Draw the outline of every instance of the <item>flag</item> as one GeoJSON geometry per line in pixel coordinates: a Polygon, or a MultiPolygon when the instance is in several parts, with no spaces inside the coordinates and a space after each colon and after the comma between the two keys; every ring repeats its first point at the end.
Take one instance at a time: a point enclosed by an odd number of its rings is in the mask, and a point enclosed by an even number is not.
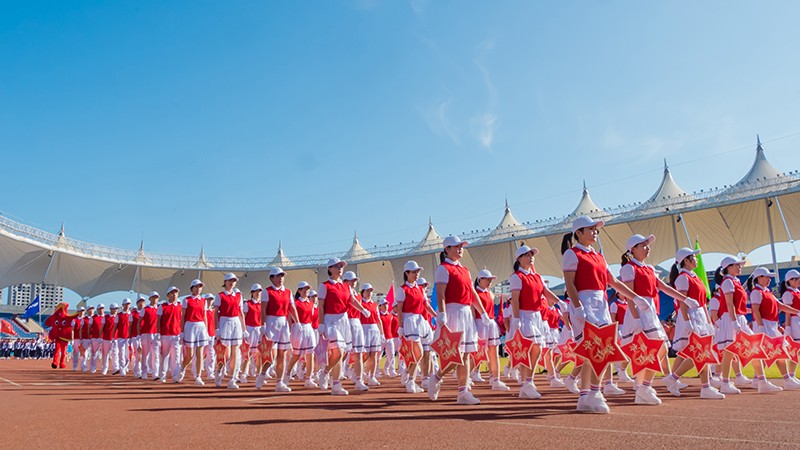
{"type": "Polygon", "coordinates": [[[28,305],[23,316],[24,319],[26,319],[34,316],[40,312],[40,304],[39,295],[37,294],[33,301],[28,305]]]}
{"type": "Polygon", "coordinates": [[[0,320],[0,333],[3,333],[16,336],[17,334],[14,330],[10,323],[5,320],[0,320]]]}
{"type": "MultiPolygon", "coordinates": [[[[703,283],[706,289],[707,298],[711,297],[710,287],[703,261],[701,252],[696,255],[697,265],[694,271],[695,273],[700,279],[703,283]]],[[[696,250],[700,249],[699,243],[699,239],[696,238],[694,249],[696,250]]]]}
{"type": "Polygon", "coordinates": [[[387,301],[388,306],[388,310],[392,311],[394,304],[395,301],[394,286],[392,282],[385,298],[387,301]]]}
{"type": "MultiPolygon", "coordinates": [[[[437,289],[437,288],[436,284],[435,283],[432,291],[432,295],[430,299],[430,302],[432,309],[438,313],[437,289]]],[[[433,323],[438,326],[438,320],[435,316],[433,319],[433,323]]]]}

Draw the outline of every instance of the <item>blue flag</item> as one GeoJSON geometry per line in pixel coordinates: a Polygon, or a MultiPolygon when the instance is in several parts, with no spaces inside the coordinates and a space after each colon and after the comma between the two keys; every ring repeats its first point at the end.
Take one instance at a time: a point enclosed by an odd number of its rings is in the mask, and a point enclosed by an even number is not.
{"type": "Polygon", "coordinates": [[[35,298],[27,307],[23,316],[24,320],[25,319],[32,317],[38,314],[40,310],[40,304],[39,295],[37,294],[35,298]]]}
{"type": "MultiPolygon", "coordinates": [[[[430,300],[431,307],[438,313],[438,309],[437,292],[436,285],[435,283],[432,292],[432,296],[430,300]]],[[[434,317],[433,320],[434,325],[438,324],[438,321],[436,317],[434,317]]]]}

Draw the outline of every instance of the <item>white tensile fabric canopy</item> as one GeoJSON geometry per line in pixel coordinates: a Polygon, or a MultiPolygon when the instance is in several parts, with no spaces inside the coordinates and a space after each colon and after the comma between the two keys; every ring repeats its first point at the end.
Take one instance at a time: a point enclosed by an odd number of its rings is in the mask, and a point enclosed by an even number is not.
{"type": "MultiPolygon", "coordinates": [[[[510,273],[516,247],[523,243],[541,250],[536,259],[536,270],[545,275],[561,277],[560,241],[578,215],[588,214],[607,223],[601,230],[600,244],[610,263],[615,263],[624,250],[624,242],[634,233],[658,235],[649,260],[659,262],[673,258],[678,247],[691,246],[697,236],[705,252],[744,254],[770,243],[792,241],[800,232],[800,179],[796,172],[782,173],[769,164],[759,141],[754,163],[746,175],[733,185],[688,194],[678,186],[665,162],[662,183],[649,199],[640,203],[606,210],[595,204],[585,186],[578,206],[569,215],[559,218],[522,223],[515,218],[507,204],[501,222],[491,231],[476,231],[460,237],[470,242],[463,261],[473,274],[485,267],[502,279],[510,273]]],[[[239,258],[207,257],[202,250],[199,257],[174,256],[145,252],[143,245],[136,251],[112,248],[67,238],[63,226],[58,234],[49,233],[0,216],[0,287],[23,283],[48,283],[66,287],[85,297],[116,291],[148,292],[154,290],[163,292],[169,285],[187,286],[193,278],[200,278],[209,286],[221,286],[224,272],[238,274],[243,291],[252,283],[267,283],[269,267],[282,266],[287,273],[287,283],[290,287],[302,280],[322,282],[327,276],[324,262],[336,255],[349,262],[348,269],[356,272],[363,282],[369,282],[380,292],[386,292],[392,283],[401,284],[404,263],[412,258],[425,268],[423,275],[431,281],[443,240],[430,221],[425,236],[418,242],[365,249],[355,235],[351,248],[345,253],[287,257],[281,244],[274,258],[239,258]]]]}

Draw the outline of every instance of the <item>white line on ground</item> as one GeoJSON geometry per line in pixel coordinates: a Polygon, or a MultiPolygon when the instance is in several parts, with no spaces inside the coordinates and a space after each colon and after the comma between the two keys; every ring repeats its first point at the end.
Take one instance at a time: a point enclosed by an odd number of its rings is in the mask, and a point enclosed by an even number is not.
{"type": "Polygon", "coordinates": [[[21,385],[10,380],[4,378],[0,378],[0,380],[4,381],[15,386],[20,387],[21,387],[21,385]]]}

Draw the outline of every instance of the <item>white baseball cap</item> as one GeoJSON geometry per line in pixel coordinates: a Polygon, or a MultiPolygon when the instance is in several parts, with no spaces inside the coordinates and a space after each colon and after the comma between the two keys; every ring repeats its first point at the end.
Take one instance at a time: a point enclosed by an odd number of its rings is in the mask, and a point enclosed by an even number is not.
{"type": "Polygon", "coordinates": [[[119,307],[119,305],[115,303],[112,303],[109,305],[109,309],[118,309],[119,307]]]}
{"type": "Polygon", "coordinates": [[[800,278],[800,272],[794,269],[792,269],[788,271],[785,276],[785,280],[793,279],[796,278],[800,278]]]}
{"type": "Polygon", "coordinates": [[[328,260],[326,267],[338,266],[339,268],[343,268],[348,265],[347,264],[346,262],[342,260],[337,257],[333,257],[328,260]]]}
{"type": "Polygon", "coordinates": [[[426,285],[428,284],[427,280],[423,277],[419,277],[417,280],[417,285],[423,286],[421,285],[426,285]]]}
{"type": "Polygon", "coordinates": [[[78,308],[78,311],[85,311],[86,309],[86,308],[82,306],[78,308]]]}
{"type": "Polygon", "coordinates": [[[282,268],[278,267],[273,267],[270,271],[269,275],[270,277],[282,274],[286,274],[284,270],[282,268]]]}
{"type": "Polygon", "coordinates": [[[413,260],[410,260],[404,264],[404,271],[412,271],[423,270],[423,267],[419,266],[417,262],[413,260]]]}
{"type": "Polygon", "coordinates": [[[209,299],[214,299],[214,295],[209,293],[204,295],[204,298],[209,299]]]}
{"type": "Polygon", "coordinates": [[[310,296],[308,297],[316,296],[318,295],[316,291],[312,289],[313,290],[310,290],[308,295],[310,296]]]}
{"type": "Polygon", "coordinates": [[[477,278],[483,278],[496,279],[497,277],[492,274],[488,269],[483,269],[483,270],[478,271],[477,278]]]}
{"type": "Polygon", "coordinates": [[[775,277],[775,273],[770,272],[770,270],[764,267],[758,267],[753,271],[752,276],[754,279],[762,276],[775,277]]]}
{"type": "Polygon", "coordinates": [[[526,245],[522,245],[516,250],[516,254],[515,259],[520,257],[521,256],[526,254],[532,252],[534,256],[540,252],[537,248],[532,248],[526,245]]]}
{"type": "Polygon", "coordinates": [[[374,290],[373,286],[369,283],[366,283],[362,286],[361,291],[370,290],[374,290]]]}
{"type": "Polygon", "coordinates": [[[744,265],[745,261],[737,259],[737,258],[729,256],[730,257],[725,257],[721,262],[720,267],[724,269],[733,264],[744,265]]]}
{"type": "Polygon", "coordinates": [[[224,281],[226,281],[233,280],[238,281],[238,277],[234,274],[232,273],[228,273],[224,275],[224,281]]]}
{"type": "Polygon", "coordinates": [[[97,309],[104,309],[105,307],[106,306],[102,303],[101,303],[97,305],[97,309]]]}
{"type": "Polygon", "coordinates": [[[355,273],[356,272],[351,271],[347,271],[343,274],[342,279],[346,281],[357,280],[359,279],[355,273]]]}
{"type": "Polygon", "coordinates": [[[145,301],[148,299],[142,295],[140,295],[137,300],[137,302],[140,301],[145,301]]]}
{"type": "Polygon", "coordinates": [[[191,283],[190,287],[192,288],[196,286],[204,286],[204,283],[199,279],[194,279],[191,283]]]}
{"type": "Polygon", "coordinates": [[[152,291],[149,295],[149,297],[160,297],[159,293],[156,291],[152,291]]]}
{"type": "Polygon", "coordinates": [[[381,305],[388,304],[388,300],[387,302],[386,298],[381,298],[378,302],[379,307],[381,305]]]}
{"type": "Polygon", "coordinates": [[[87,307],[87,311],[89,309],[95,309],[95,306],[91,306],[91,305],[87,307]]]}
{"type": "Polygon", "coordinates": [[[461,240],[459,236],[449,236],[443,239],[443,248],[449,247],[452,246],[467,246],[469,242],[461,240]]]}
{"type": "Polygon", "coordinates": [[[175,286],[168,287],[167,294],[169,294],[174,291],[180,292],[180,290],[179,288],[175,286]]]}
{"type": "Polygon", "coordinates": [[[255,291],[259,291],[263,289],[261,285],[257,283],[256,283],[252,285],[250,291],[251,293],[255,291]]]}
{"type": "Polygon", "coordinates": [[[640,234],[635,234],[629,238],[626,243],[626,247],[628,251],[631,251],[633,247],[640,244],[644,242],[651,243],[655,241],[655,236],[652,234],[646,237],[640,234]]]}
{"type": "Polygon", "coordinates": [[[686,258],[691,255],[697,255],[701,253],[701,249],[694,250],[687,247],[683,247],[676,252],[675,261],[679,264],[686,258]]]}
{"type": "Polygon", "coordinates": [[[593,219],[587,215],[582,215],[575,219],[572,225],[572,231],[573,233],[577,231],[582,228],[590,227],[595,226],[600,227],[604,226],[604,221],[597,221],[593,219]]]}
{"type": "Polygon", "coordinates": [[[122,305],[129,304],[131,304],[131,300],[130,298],[126,298],[122,301],[122,305]]]}
{"type": "Polygon", "coordinates": [[[310,285],[309,283],[305,281],[302,281],[298,283],[297,288],[298,290],[301,289],[308,287],[310,287],[310,285]]]}

